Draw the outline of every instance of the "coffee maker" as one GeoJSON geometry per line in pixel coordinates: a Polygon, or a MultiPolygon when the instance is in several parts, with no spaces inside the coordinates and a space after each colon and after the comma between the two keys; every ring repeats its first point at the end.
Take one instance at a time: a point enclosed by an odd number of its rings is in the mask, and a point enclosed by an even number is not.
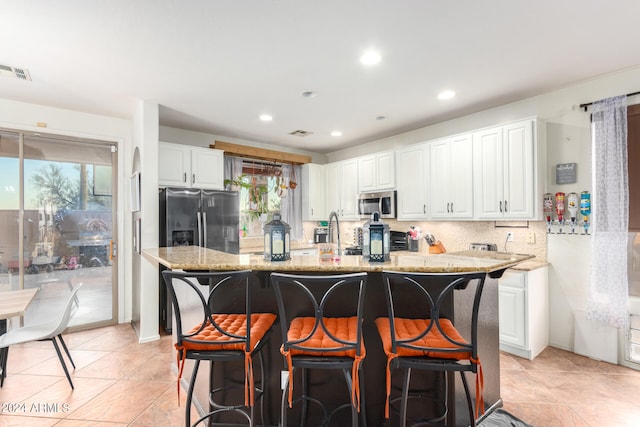
{"type": "Polygon", "coordinates": [[[329,231],[328,227],[316,227],[318,228],[314,228],[314,242],[315,244],[324,243],[328,243],[329,241],[329,231]]]}

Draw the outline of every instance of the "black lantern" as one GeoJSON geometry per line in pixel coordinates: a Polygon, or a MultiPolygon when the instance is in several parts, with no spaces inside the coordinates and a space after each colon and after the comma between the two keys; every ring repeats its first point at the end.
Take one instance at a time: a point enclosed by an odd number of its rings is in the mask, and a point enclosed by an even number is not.
{"type": "Polygon", "coordinates": [[[274,213],[273,220],[264,225],[264,259],[271,261],[285,261],[290,259],[290,226],[286,223],[282,221],[280,213],[274,213]]]}
{"type": "Polygon", "coordinates": [[[372,219],[363,225],[363,257],[371,262],[385,262],[390,260],[390,236],[389,225],[379,220],[379,212],[375,211],[372,215],[372,219]]]}

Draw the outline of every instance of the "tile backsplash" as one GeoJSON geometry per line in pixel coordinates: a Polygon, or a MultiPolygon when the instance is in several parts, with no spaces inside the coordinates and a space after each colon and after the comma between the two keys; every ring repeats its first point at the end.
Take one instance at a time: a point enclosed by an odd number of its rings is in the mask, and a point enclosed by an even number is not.
{"type": "MultiPolygon", "coordinates": [[[[522,221],[518,222],[480,221],[417,222],[389,220],[384,220],[390,225],[390,229],[396,231],[408,231],[410,226],[419,226],[422,232],[429,232],[434,235],[436,239],[440,240],[448,252],[467,250],[471,243],[496,243],[499,251],[536,255],[538,261],[547,261],[546,246],[546,225],[544,221],[522,221]],[[513,241],[506,242],[507,232],[513,233],[513,241]],[[534,242],[529,244],[531,236],[534,242]]],[[[341,242],[344,247],[354,243],[354,229],[365,224],[363,222],[342,221],[340,225],[341,231],[341,242]]],[[[304,222],[304,241],[313,240],[313,230],[318,224],[314,222],[304,222]]],[[[424,239],[421,239],[419,244],[420,252],[428,253],[428,246],[424,239]]]]}

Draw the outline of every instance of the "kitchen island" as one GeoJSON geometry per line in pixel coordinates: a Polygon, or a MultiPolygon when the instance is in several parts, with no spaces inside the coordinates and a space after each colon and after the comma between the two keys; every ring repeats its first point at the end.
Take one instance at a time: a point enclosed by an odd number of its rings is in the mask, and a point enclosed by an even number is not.
{"type": "MultiPolygon", "coordinates": [[[[253,291],[253,310],[277,313],[275,299],[268,280],[269,274],[273,271],[304,274],[369,272],[364,315],[364,339],[367,349],[367,355],[363,365],[366,396],[366,412],[368,425],[374,427],[383,425],[385,364],[386,360],[374,322],[375,318],[388,315],[383,291],[381,271],[386,270],[451,274],[464,272],[485,271],[487,275],[480,308],[479,327],[479,352],[481,356],[485,379],[484,396],[487,413],[501,405],[499,362],[498,279],[506,269],[533,258],[529,255],[482,251],[465,251],[434,255],[392,255],[390,261],[383,263],[370,263],[359,256],[342,256],[339,260],[325,261],[314,255],[292,256],[291,260],[280,262],[265,261],[261,255],[251,254],[234,255],[199,247],[170,247],[143,250],[143,256],[151,262],[160,264],[170,269],[187,270],[212,270],[219,271],[248,269],[253,271],[255,285],[253,291]]],[[[269,393],[267,403],[272,415],[278,414],[280,398],[280,375],[276,374],[284,367],[279,350],[281,344],[280,329],[276,328],[270,339],[268,358],[271,374],[267,389],[269,393]]],[[[456,426],[468,425],[467,412],[460,381],[457,377],[455,387],[450,396],[456,400],[456,409],[451,410],[450,416],[456,420],[456,426]]],[[[449,316],[462,320],[469,315],[467,294],[460,292],[448,306],[449,316]]],[[[199,402],[207,402],[206,390],[195,390],[199,402]]],[[[322,396],[322,399],[344,399],[340,392],[322,396]]],[[[229,309],[233,309],[233,298],[229,298],[229,309]]],[[[272,416],[272,424],[277,424],[276,416],[272,416]]],[[[200,383],[207,383],[203,377],[200,383]]],[[[460,331],[464,335],[469,331],[460,331]]]]}

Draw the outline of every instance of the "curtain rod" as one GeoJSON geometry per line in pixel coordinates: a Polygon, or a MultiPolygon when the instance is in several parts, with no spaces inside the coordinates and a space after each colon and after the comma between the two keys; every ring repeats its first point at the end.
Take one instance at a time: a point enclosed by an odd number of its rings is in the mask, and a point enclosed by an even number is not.
{"type": "MultiPolygon", "coordinates": [[[[586,113],[588,107],[592,105],[593,105],[594,102],[590,102],[588,103],[584,103],[579,105],[579,108],[583,108],[586,113]]],[[[626,94],[625,96],[628,97],[640,94],[640,91],[636,91],[638,92],[634,92],[626,94]]]]}

